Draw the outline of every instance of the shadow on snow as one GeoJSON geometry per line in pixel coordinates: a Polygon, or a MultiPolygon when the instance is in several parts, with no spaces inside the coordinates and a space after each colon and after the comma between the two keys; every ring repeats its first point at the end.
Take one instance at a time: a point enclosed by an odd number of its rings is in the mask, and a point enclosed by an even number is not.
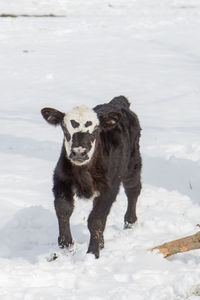
{"type": "MultiPolygon", "coordinates": [[[[170,191],[175,190],[183,194],[187,195],[193,200],[200,203],[200,165],[198,162],[194,162],[190,160],[174,158],[167,160],[163,158],[146,156],[147,155],[143,155],[143,183],[159,187],[162,187],[170,191]]],[[[48,141],[37,141],[33,139],[29,138],[20,138],[9,135],[0,135],[1,142],[0,147],[0,152],[8,153],[13,154],[18,154],[22,155],[26,157],[32,157],[41,159],[49,161],[54,161],[56,162],[59,155],[61,146],[57,143],[48,141]]]]}

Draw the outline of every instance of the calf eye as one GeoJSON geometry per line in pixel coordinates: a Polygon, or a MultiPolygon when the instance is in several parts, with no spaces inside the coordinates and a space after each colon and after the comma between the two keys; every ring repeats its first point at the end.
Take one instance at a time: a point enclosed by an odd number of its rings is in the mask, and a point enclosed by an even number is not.
{"type": "Polygon", "coordinates": [[[80,124],[74,120],[70,120],[71,124],[73,128],[78,128],[80,124]]]}
{"type": "Polygon", "coordinates": [[[90,121],[88,121],[85,123],[85,127],[88,127],[92,125],[92,122],[90,121]]]}
{"type": "Polygon", "coordinates": [[[106,122],[107,125],[112,125],[116,124],[116,121],[112,119],[108,120],[106,122]]]}

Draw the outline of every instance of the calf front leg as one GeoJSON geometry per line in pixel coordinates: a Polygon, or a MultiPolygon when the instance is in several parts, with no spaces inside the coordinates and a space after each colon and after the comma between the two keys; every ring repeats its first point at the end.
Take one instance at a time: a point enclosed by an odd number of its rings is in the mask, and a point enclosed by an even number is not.
{"type": "Polygon", "coordinates": [[[64,197],[60,197],[55,199],[55,206],[57,218],[58,218],[59,230],[58,244],[61,248],[68,247],[73,244],[73,242],[70,227],[70,217],[73,211],[73,203],[74,202],[70,201],[64,197]]]}
{"type": "Polygon", "coordinates": [[[91,253],[95,255],[96,258],[99,258],[99,253],[101,248],[102,249],[104,246],[104,240],[103,233],[105,228],[106,218],[107,216],[102,217],[102,218],[95,216],[95,214],[91,213],[88,219],[88,227],[90,231],[90,241],[87,253],[91,253]]]}
{"type": "Polygon", "coordinates": [[[99,258],[99,254],[100,250],[104,247],[104,240],[103,233],[105,228],[107,217],[110,211],[113,202],[115,201],[118,190],[118,188],[115,192],[111,191],[108,191],[101,196],[95,198],[94,203],[93,209],[90,214],[88,220],[88,226],[90,233],[90,240],[88,249],[87,253],[91,253],[95,255],[96,258],[99,258]]]}
{"type": "Polygon", "coordinates": [[[68,187],[64,185],[59,185],[59,189],[55,186],[53,190],[54,191],[55,199],[54,205],[55,205],[56,214],[58,219],[59,231],[58,244],[61,248],[68,247],[73,244],[73,242],[70,227],[70,218],[74,208],[74,203],[73,196],[68,187]]]}

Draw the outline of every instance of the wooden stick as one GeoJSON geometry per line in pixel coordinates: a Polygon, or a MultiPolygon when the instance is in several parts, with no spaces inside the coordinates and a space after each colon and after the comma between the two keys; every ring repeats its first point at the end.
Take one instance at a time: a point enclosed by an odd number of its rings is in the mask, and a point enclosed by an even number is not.
{"type": "Polygon", "coordinates": [[[7,14],[3,13],[5,14],[0,14],[0,17],[8,17],[12,18],[23,17],[42,17],[40,18],[45,17],[66,17],[65,15],[61,15],[49,14],[40,14],[42,15],[38,14],[7,14]]]}
{"type": "Polygon", "coordinates": [[[165,258],[174,254],[188,251],[196,249],[200,249],[200,231],[193,235],[192,235],[176,240],[170,241],[172,242],[167,242],[161,245],[157,246],[153,248],[148,249],[148,251],[152,251],[156,249],[160,250],[159,251],[159,253],[163,254],[165,258]]]}

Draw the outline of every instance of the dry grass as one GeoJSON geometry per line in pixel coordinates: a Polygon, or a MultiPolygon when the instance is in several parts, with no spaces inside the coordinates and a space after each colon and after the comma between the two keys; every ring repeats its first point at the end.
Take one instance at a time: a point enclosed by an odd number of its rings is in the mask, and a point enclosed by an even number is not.
{"type": "Polygon", "coordinates": [[[3,17],[1,18],[6,17],[4,18],[8,17],[12,18],[23,17],[37,17],[41,18],[46,17],[66,17],[65,15],[61,15],[49,14],[40,14],[42,15],[38,14],[8,14],[2,13],[4,14],[0,14],[0,17],[3,17]]]}

